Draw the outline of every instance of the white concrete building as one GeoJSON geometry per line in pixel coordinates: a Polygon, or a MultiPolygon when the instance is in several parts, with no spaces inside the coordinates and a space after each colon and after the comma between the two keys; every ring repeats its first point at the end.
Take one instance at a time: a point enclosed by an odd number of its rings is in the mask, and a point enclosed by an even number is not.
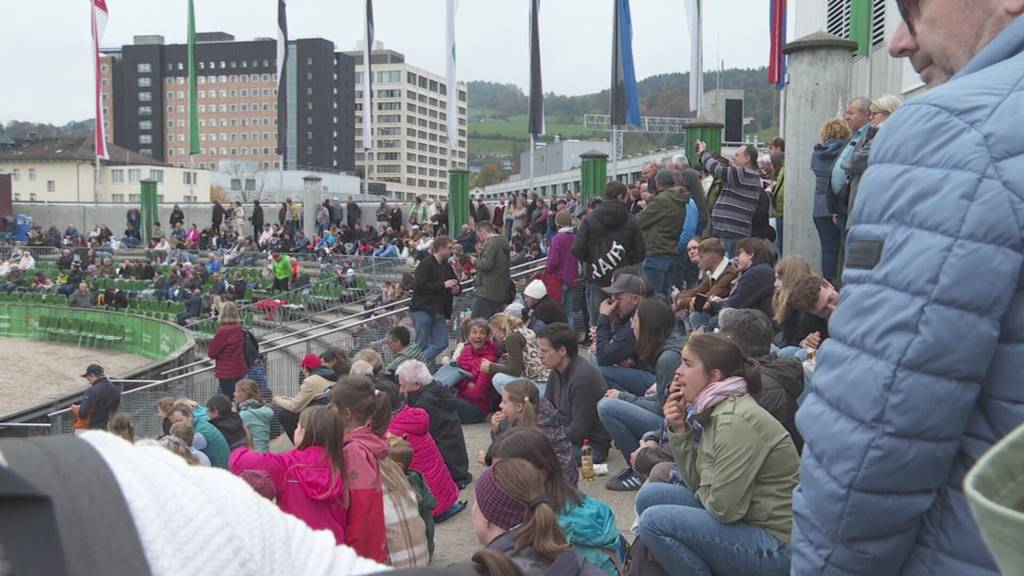
{"type": "Polygon", "coordinates": [[[356,167],[364,169],[367,181],[385,182],[390,195],[409,201],[417,195],[447,197],[449,167],[465,168],[467,163],[467,116],[468,98],[465,84],[458,85],[458,116],[459,136],[450,155],[447,139],[447,99],[450,93],[444,77],[406,63],[404,55],[391,50],[383,50],[378,42],[372,51],[373,93],[373,143],[371,152],[364,151],[362,136],[362,120],[365,113],[362,92],[363,50],[344,53],[355,60],[355,129],[356,167]]]}
{"type": "Polygon", "coordinates": [[[219,187],[225,191],[231,199],[247,203],[255,200],[280,202],[289,197],[298,200],[304,196],[304,186],[303,178],[314,173],[321,178],[321,188],[324,198],[338,198],[344,201],[348,196],[359,197],[361,193],[360,179],[353,174],[326,172],[316,172],[300,170],[263,170],[258,163],[251,161],[221,161],[218,170],[210,173],[211,184],[219,187]]]}
{"type": "Polygon", "coordinates": [[[112,144],[108,144],[110,159],[101,162],[99,191],[95,194],[95,154],[92,138],[57,138],[32,141],[0,150],[0,173],[12,174],[13,202],[93,202],[138,204],[141,180],[151,178],[157,181],[158,201],[174,203],[210,202],[210,173],[205,170],[190,170],[163,163],[112,144]]]}

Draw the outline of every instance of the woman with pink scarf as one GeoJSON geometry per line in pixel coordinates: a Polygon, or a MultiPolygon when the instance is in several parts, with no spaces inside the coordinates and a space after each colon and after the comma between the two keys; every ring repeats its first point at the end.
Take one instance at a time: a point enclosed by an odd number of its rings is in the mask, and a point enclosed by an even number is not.
{"type": "Polygon", "coordinates": [[[671,432],[670,443],[682,484],[652,483],[641,487],[636,500],[640,537],[662,566],[674,566],[688,574],[731,574],[788,575],[790,570],[790,542],[792,527],[792,494],[798,483],[799,457],[788,432],[773,416],[758,405],[754,397],[761,391],[761,375],[758,363],[745,357],[737,344],[719,334],[695,334],[684,347],[680,367],[676,370],[663,411],[671,432]]]}

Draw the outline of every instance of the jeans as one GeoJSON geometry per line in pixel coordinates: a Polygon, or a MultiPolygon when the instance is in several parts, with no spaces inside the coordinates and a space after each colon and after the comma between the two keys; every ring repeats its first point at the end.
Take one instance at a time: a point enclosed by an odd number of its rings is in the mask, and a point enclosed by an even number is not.
{"type": "Polygon", "coordinates": [[[835,280],[838,275],[838,263],[841,237],[839,228],[833,221],[831,216],[827,217],[814,217],[814,223],[818,232],[821,249],[821,271],[822,277],[831,280],[835,280]]]}
{"type": "Polygon", "coordinates": [[[740,238],[724,238],[719,238],[723,243],[726,249],[726,256],[729,258],[733,258],[736,256],[736,252],[735,248],[740,238]]]}
{"type": "Polygon", "coordinates": [[[461,398],[456,398],[456,412],[461,424],[474,424],[483,422],[487,415],[480,410],[475,404],[461,398]]]}
{"type": "Polygon", "coordinates": [[[783,216],[776,216],[776,234],[775,249],[779,259],[783,258],[783,240],[784,220],[783,216]]]}
{"type": "Polygon", "coordinates": [[[598,313],[600,303],[606,296],[600,286],[596,284],[588,282],[585,289],[585,304],[587,308],[589,320],[588,327],[596,327],[596,323],[599,316],[598,313]]]}
{"type": "Polygon", "coordinates": [[[502,311],[505,307],[505,303],[492,301],[482,297],[483,296],[475,295],[471,313],[473,318],[481,318],[488,319],[494,314],[502,311]]]}
{"type": "Polygon", "coordinates": [[[690,329],[694,332],[704,328],[704,331],[709,331],[713,317],[710,313],[698,311],[690,313],[689,318],[690,329]]]}
{"type": "Polygon", "coordinates": [[[662,294],[671,298],[671,275],[674,257],[665,255],[659,256],[648,256],[644,259],[642,269],[643,275],[651,286],[655,294],[662,294]]]}
{"type": "Polygon", "coordinates": [[[443,314],[432,314],[427,311],[411,311],[411,315],[416,333],[416,343],[423,353],[428,362],[432,361],[438,354],[447,349],[449,342],[446,320],[443,314]]]}
{"type": "Polygon", "coordinates": [[[655,374],[644,370],[633,368],[626,368],[615,366],[598,366],[598,369],[607,382],[609,388],[628,392],[636,396],[644,396],[647,390],[655,381],[655,374]]]}
{"type": "Polygon", "coordinates": [[[726,574],[788,575],[790,570],[790,547],[762,528],[741,522],[724,524],[704,509],[692,492],[684,486],[674,484],[650,483],[644,485],[638,493],[635,501],[639,522],[639,535],[662,566],[674,566],[676,572],[699,575],[726,574]]]}
{"type": "Polygon", "coordinates": [[[546,382],[540,382],[540,383],[522,376],[511,376],[507,374],[499,373],[492,376],[492,386],[499,395],[505,387],[510,383],[517,380],[528,380],[534,384],[538,388],[540,397],[543,399],[546,387],[546,382]]]}
{"type": "Polygon", "coordinates": [[[229,398],[229,399],[234,397],[235,384],[243,378],[235,378],[233,379],[218,379],[218,381],[220,392],[229,398]]]}
{"type": "Polygon", "coordinates": [[[628,466],[630,456],[639,446],[639,441],[646,432],[661,430],[663,418],[647,409],[628,401],[615,398],[602,398],[597,405],[599,419],[612,438],[615,445],[622,453],[628,466]]]}
{"type": "Polygon", "coordinates": [[[574,295],[574,288],[571,286],[563,282],[562,304],[567,320],[568,325],[575,330],[576,326],[575,324],[574,295]]]}

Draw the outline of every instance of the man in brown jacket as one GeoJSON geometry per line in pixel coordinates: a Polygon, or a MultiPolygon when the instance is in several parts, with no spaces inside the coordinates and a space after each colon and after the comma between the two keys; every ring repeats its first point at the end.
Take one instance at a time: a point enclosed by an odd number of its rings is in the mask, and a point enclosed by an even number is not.
{"type": "Polygon", "coordinates": [[[701,276],[697,285],[692,289],[681,292],[676,292],[673,301],[673,308],[678,318],[688,320],[691,329],[706,326],[712,315],[709,311],[708,300],[714,296],[721,298],[727,297],[738,274],[737,268],[731,264],[725,255],[726,249],[722,241],[716,238],[702,240],[699,247],[701,276]]]}

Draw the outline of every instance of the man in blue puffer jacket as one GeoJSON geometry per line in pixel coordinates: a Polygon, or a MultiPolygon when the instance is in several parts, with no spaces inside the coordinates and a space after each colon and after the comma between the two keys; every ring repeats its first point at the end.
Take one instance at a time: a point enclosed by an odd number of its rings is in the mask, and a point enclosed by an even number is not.
{"type": "Polygon", "coordinates": [[[931,90],[902,107],[879,131],[860,190],[848,243],[843,297],[830,322],[831,337],[820,350],[810,393],[797,414],[797,424],[806,441],[800,473],[801,484],[794,495],[793,574],[916,574],[995,575],[997,570],[969,510],[962,488],[964,475],[985,450],[1024,421],[1024,277],[1022,273],[1024,214],[1024,139],[1020,136],[1024,105],[1024,0],[931,0],[916,2],[898,1],[904,18],[889,45],[892,56],[909,58],[931,90]]]}

